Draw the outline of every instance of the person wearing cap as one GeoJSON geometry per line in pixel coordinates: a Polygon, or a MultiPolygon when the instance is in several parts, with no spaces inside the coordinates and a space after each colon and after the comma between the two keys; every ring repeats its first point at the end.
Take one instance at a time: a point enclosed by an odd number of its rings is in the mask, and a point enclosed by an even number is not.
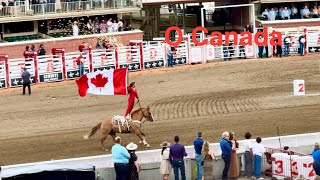
{"type": "Polygon", "coordinates": [[[170,163],[172,166],[174,170],[175,180],[179,180],[179,168],[181,174],[182,180],[186,180],[184,159],[184,156],[188,156],[187,155],[184,145],[180,144],[179,143],[179,136],[175,136],[174,138],[175,144],[173,144],[170,148],[169,155],[170,163]]]}
{"type": "Polygon", "coordinates": [[[139,159],[135,153],[135,149],[136,150],[138,146],[132,142],[126,146],[126,148],[130,155],[130,157],[128,167],[128,175],[127,180],[138,180],[139,178],[139,176],[138,171],[139,173],[141,169],[139,164],[137,160],[139,159]]]}
{"type": "Polygon", "coordinates": [[[315,143],[314,150],[312,151],[312,155],[314,160],[313,164],[313,168],[316,174],[316,175],[320,176],[320,147],[319,143],[315,143]]]}
{"type": "Polygon", "coordinates": [[[172,168],[170,164],[169,155],[169,151],[170,143],[165,141],[161,144],[160,145],[160,146],[162,149],[161,153],[162,157],[162,159],[160,167],[160,171],[163,176],[163,180],[168,180],[169,176],[172,172],[172,168]]]}
{"type": "Polygon", "coordinates": [[[29,72],[28,72],[26,67],[22,68],[24,69],[24,71],[21,76],[23,81],[23,95],[25,95],[25,90],[27,86],[28,88],[28,92],[30,96],[31,94],[31,88],[30,84],[31,84],[30,78],[31,76],[29,72]]]}
{"type": "Polygon", "coordinates": [[[116,180],[126,180],[128,175],[128,166],[130,155],[127,150],[126,148],[121,145],[121,139],[118,135],[115,139],[115,144],[112,148],[112,154],[114,166],[116,174],[116,180]]]}
{"type": "Polygon", "coordinates": [[[194,143],[195,154],[195,158],[197,165],[197,178],[196,178],[197,180],[201,180],[203,175],[203,170],[202,166],[203,156],[201,155],[202,147],[204,142],[202,138],[202,132],[198,131],[197,133],[197,137],[194,141],[193,143],[194,143]]]}

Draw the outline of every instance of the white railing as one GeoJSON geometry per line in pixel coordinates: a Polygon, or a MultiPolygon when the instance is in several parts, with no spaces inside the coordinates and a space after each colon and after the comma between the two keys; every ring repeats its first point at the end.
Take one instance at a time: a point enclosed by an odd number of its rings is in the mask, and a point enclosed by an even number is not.
{"type": "Polygon", "coordinates": [[[54,14],[61,13],[79,12],[84,11],[89,11],[109,9],[115,9],[128,8],[137,7],[133,1],[123,0],[92,0],[82,1],[66,2],[62,2],[56,0],[53,4],[51,0],[49,2],[43,3],[34,4],[30,3],[30,4],[26,1],[18,1],[14,3],[14,6],[4,6],[0,11],[0,16],[10,17],[14,17],[34,15],[54,14]]]}

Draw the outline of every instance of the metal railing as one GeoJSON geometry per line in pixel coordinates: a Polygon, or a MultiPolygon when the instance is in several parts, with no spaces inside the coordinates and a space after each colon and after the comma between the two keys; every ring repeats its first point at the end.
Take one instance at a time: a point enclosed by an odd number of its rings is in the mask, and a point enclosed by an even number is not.
{"type": "Polygon", "coordinates": [[[28,1],[18,1],[14,2],[13,6],[3,6],[0,10],[0,18],[7,17],[14,17],[36,15],[50,14],[67,13],[74,12],[89,11],[109,9],[116,9],[127,8],[138,7],[135,1],[127,0],[90,0],[84,1],[74,0],[71,2],[62,2],[59,0],[50,0],[47,2],[45,0],[41,3],[39,2],[35,4],[33,3],[28,3],[28,1]]]}

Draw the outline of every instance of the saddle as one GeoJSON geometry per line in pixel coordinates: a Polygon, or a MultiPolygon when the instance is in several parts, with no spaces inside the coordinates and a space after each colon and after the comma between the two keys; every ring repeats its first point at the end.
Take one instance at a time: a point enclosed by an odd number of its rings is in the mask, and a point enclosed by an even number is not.
{"type": "Polygon", "coordinates": [[[121,129],[125,130],[127,127],[128,132],[129,131],[131,124],[131,116],[129,116],[129,123],[128,121],[124,116],[116,115],[114,115],[112,119],[114,125],[118,125],[119,129],[120,134],[121,133],[121,129]]]}

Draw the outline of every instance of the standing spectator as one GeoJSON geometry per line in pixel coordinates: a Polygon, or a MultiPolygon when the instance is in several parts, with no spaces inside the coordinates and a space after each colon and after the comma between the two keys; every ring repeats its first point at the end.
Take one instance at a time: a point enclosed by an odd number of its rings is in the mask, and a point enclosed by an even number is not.
{"type": "Polygon", "coordinates": [[[79,28],[77,24],[78,24],[77,21],[74,21],[73,26],[72,24],[72,28],[73,36],[78,36],[79,34],[79,28]]]}
{"type": "Polygon", "coordinates": [[[31,46],[31,51],[34,51],[32,52],[37,51],[35,49],[35,45],[33,43],[31,46]]]}
{"type": "Polygon", "coordinates": [[[264,152],[265,154],[265,150],[264,146],[261,144],[261,140],[262,141],[260,137],[257,137],[256,140],[257,143],[253,145],[254,162],[254,174],[257,180],[258,179],[263,179],[265,178],[261,177],[262,165],[262,156],[264,152]]]}
{"type": "Polygon", "coordinates": [[[278,40],[274,41],[277,43],[276,48],[276,57],[278,57],[278,55],[281,59],[282,55],[282,47],[279,43],[278,45],[278,40]]]}
{"type": "Polygon", "coordinates": [[[236,151],[237,151],[239,147],[239,143],[235,140],[235,133],[233,132],[228,133],[230,134],[230,135],[229,139],[232,144],[232,151],[231,155],[230,168],[228,173],[228,177],[232,178],[236,178],[239,177],[240,173],[239,171],[238,160],[236,151]]]}
{"type": "Polygon", "coordinates": [[[160,171],[163,176],[163,180],[168,180],[169,176],[172,172],[172,169],[169,158],[169,151],[170,143],[166,142],[162,142],[164,143],[160,144],[160,147],[162,147],[161,156],[162,154],[162,159],[160,167],[160,171]]]}
{"type": "Polygon", "coordinates": [[[229,132],[224,132],[222,135],[222,139],[220,141],[220,146],[222,153],[222,157],[224,161],[225,164],[222,176],[222,180],[227,180],[228,178],[228,173],[230,165],[232,149],[232,146],[229,140],[229,132]]]}
{"type": "Polygon", "coordinates": [[[119,17],[118,20],[119,31],[123,31],[123,25],[124,25],[121,19],[119,17]]]}
{"type": "Polygon", "coordinates": [[[24,67],[24,71],[21,76],[23,81],[23,95],[25,95],[25,90],[27,86],[28,88],[28,92],[30,96],[31,94],[31,88],[30,84],[31,84],[30,78],[31,76],[29,72],[28,72],[26,67],[24,67]]]}
{"type": "Polygon", "coordinates": [[[251,137],[252,136],[250,132],[246,132],[245,135],[245,140],[243,142],[245,154],[245,169],[244,174],[246,178],[249,178],[253,176],[253,157],[252,142],[249,140],[251,137]]]}
{"type": "Polygon", "coordinates": [[[200,180],[201,180],[203,175],[203,169],[201,163],[202,165],[203,158],[201,153],[203,144],[202,134],[203,133],[198,131],[197,134],[198,137],[195,139],[193,143],[194,143],[195,155],[195,157],[197,165],[197,178],[195,179],[200,180]]]}
{"type": "Polygon", "coordinates": [[[259,46],[258,44],[258,56],[259,58],[263,58],[263,54],[264,46],[262,43],[263,43],[263,41],[264,41],[262,36],[259,36],[259,40],[258,38],[259,43],[261,43],[259,46]]]}
{"type": "Polygon", "coordinates": [[[114,166],[116,174],[116,180],[126,180],[126,179],[128,175],[128,166],[130,155],[126,149],[126,148],[121,145],[121,139],[119,136],[115,138],[115,144],[112,148],[112,153],[114,166]]]}
{"type": "Polygon", "coordinates": [[[305,41],[305,37],[303,33],[299,38],[298,41],[299,41],[300,55],[303,56],[304,54],[304,46],[306,39],[305,41]]]}
{"type": "Polygon", "coordinates": [[[316,174],[316,175],[320,176],[320,147],[319,143],[315,143],[314,149],[312,153],[312,155],[314,160],[313,164],[313,168],[316,174]]]}
{"type": "Polygon", "coordinates": [[[139,173],[141,169],[139,164],[137,160],[138,158],[136,154],[135,155],[135,150],[136,150],[138,146],[135,144],[131,142],[126,147],[130,155],[130,157],[128,167],[128,175],[127,180],[139,180],[139,173]]]}
{"type": "Polygon", "coordinates": [[[168,67],[173,67],[173,47],[172,47],[168,45],[167,48],[168,63],[168,67]]]}
{"type": "Polygon", "coordinates": [[[289,48],[291,41],[288,34],[287,34],[285,38],[284,39],[285,51],[284,49],[285,53],[284,51],[284,56],[288,57],[289,55],[289,48]]]}
{"type": "Polygon", "coordinates": [[[210,145],[208,141],[205,141],[202,148],[201,153],[203,157],[203,180],[210,180],[214,179],[213,174],[213,160],[214,158],[217,162],[217,159],[214,154],[212,150],[210,149],[210,145]]]}
{"type": "Polygon", "coordinates": [[[175,144],[174,144],[170,147],[170,151],[169,156],[170,162],[174,170],[175,180],[179,180],[179,168],[181,174],[182,180],[186,180],[184,159],[184,156],[187,156],[184,145],[180,144],[179,143],[179,136],[175,136],[174,138],[175,144]]]}
{"type": "Polygon", "coordinates": [[[45,48],[44,50],[44,45],[42,44],[40,44],[38,52],[39,57],[40,56],[44,56],[46,53],[45,48]]]}
{"type": "Polygon", "coordinates": [[[82,55],[82,53],[78,58],[76,62],[78,66],[79,70],[79,76],[81,77],[84,73],[84,64],[85,60],[82,55]]]}
{"type": "Polygon", "coordinates": [[[118,32],[119,26],[117,22],[116,21],[115,19],[112,25],[112,28],[113,32],[118,32]]]}

